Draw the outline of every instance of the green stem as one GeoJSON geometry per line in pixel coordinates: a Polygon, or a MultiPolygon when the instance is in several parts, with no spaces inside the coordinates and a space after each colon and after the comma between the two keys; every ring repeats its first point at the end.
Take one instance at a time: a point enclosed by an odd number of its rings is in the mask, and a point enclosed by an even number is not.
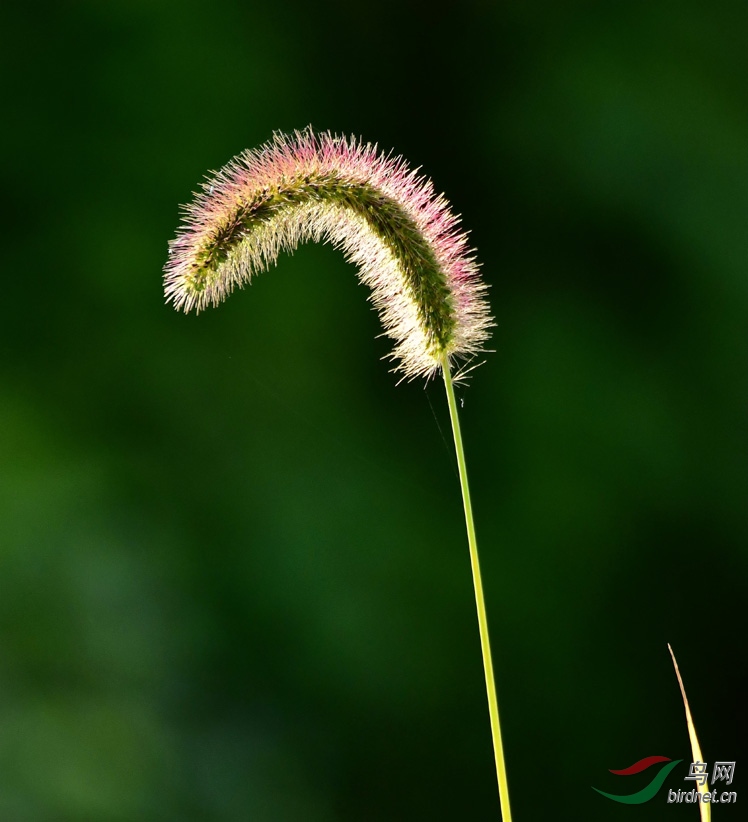
{"type": "Polygon", "coordinates": [[[482,653],[497,774],[502,817],[504,822],[511,822],[511,815],[507,780],[500,726],[497,696],[495,687],[488,629],[478,553],[461,431],[449,362],[445,354],[442,358],[442,368],[447,396],[459,470],[476,602],[482,653]]]}

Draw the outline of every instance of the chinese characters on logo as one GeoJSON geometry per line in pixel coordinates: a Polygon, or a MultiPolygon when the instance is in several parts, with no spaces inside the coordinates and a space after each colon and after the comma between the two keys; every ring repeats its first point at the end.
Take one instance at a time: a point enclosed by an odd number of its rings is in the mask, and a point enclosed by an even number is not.
{"type": "MultiPolygon", "coordinates": [[[[711,782],[725,781],[728,786],[732,783],[736,764],[735,762],[715,762],[714,769],[711,782]]],[[[697,784],[702,785],[706,783],[708,772],[708,767],[706,763],[698,761],[690,764],[689,771],[689,775],[685,777],[685,780],[694,780],[697,784]]]]}

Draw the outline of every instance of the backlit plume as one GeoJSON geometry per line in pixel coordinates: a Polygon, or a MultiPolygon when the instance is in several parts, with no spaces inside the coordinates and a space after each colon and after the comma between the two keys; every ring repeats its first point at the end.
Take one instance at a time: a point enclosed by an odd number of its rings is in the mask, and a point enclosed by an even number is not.
{"type": "Polygon", "coordinates": [[[316,134],[310,128],[290,136],[280,134],[258,149],[244,151],[208,180],[185,211],[177,237],[171,241],[165,272],[165,296],[177,309],[198,311],[221,302],[235,287],[250,282],[253,275],[275,264],[281,251],[292,251],[304,241],[331,242],[357,267],[360,280],[368,286],[386,334],[396,342],[392,355],[405,377],[430,376],[453,358],[468,358],[481,351],[492,322],[472,250],[445,198],[435,193],[431,182],[409,168],[403,159],[383,155],[374,145],[325,133],[316,134]]]}

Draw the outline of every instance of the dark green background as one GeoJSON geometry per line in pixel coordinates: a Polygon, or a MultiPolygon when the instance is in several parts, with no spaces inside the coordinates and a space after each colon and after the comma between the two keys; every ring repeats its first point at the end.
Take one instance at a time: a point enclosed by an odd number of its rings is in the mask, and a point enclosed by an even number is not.
{"type": "MultiPolygon", "coordinates": [[[[351,269],[328,247],[305,247],[215,311],[185,318],[164,305],[160,272],[179,211],[207,170],[280,131],[307,126],[360,135],[424,168],[461,214],[479,253],[497,322],[492,353],[460,395],[484,570],[515,820],[698,818],[695,807],[664,808],[664,794],[639,809],[613,804],[589,788],[626,793],[644,784],[607,773],[653,753],[691,761],[683,710],[665,642],[678,654],[707,761],[737,759],[737,792],[745,759],[748,382],[748,66],[744,2],[462,3],[444,9],[422,2],[89,2],[4,4],[0,12],[2,243],[0,398],[0,819],[15,822],[138,820],[332,821],[499,819],[467,549],[441,385],[397,384],[380,358],[390,349],[351,269]]],[[[682,765],[665,786],[690,787],[682,765]]],[[[718,819],[738,819],[738,809],[722,807],[718,819]]]]}

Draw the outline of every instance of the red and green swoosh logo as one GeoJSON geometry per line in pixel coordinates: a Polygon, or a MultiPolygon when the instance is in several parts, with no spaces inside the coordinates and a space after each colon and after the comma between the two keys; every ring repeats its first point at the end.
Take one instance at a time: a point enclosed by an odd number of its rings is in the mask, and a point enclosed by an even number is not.
{"type": "Polygon", "coordinates": [[[661,756],[650,756],[642,759],[627,768],[619,770],[610,769],[611,773],[620,776],[631,776],[642,772],[660,763],[668,763],[661,768],[644,788],[632,794],[618,795],[608,793],[593,787],[593,789],[607,798],[620,803],[629,804],[640,804],[652,799],[662,785],[669,774],[682,760],[674,760],[661,756]]]}

